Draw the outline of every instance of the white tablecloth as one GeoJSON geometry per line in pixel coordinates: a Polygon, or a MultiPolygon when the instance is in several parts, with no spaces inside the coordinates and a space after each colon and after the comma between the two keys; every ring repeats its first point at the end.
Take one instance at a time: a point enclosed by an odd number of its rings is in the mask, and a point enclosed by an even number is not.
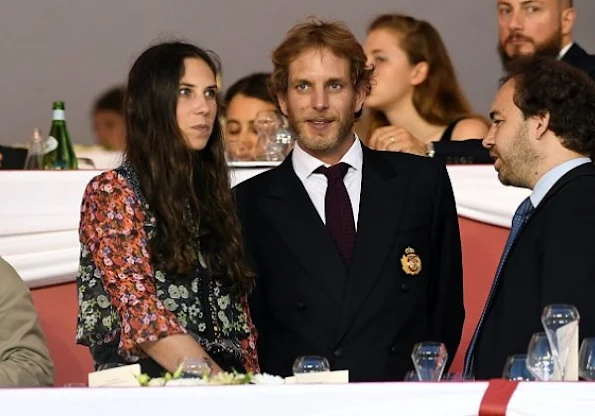
{"type": "MultiPolygon", "coordinates": [[[[0,389],[0,408],[3,415],[15,415],[104,416],[108,414],[160,415],[183,415],[187,414],[214,415],[355,416],[396,415],[419,416],[477,416],[484,393],[488,386],[487,382],[472,383],[396,383],[328,385],[248,386],[226,386],[158,388],[30,389],[0,389]]],[[[506,414],[512,416],[595,415],[595,383],[535,383],[520,383],[510,400],[506,414]]]]}
{"type": "MultiPolygon", "coordinates": [[[[78,228],[82,193],[89,180],[100,172],[83,170],[79,171],[0,171],[0,255],[13,265],[30,287],[35,287],[72,281],[77,270],[79,253],[78,228]]],[[[516,208],[530,191],[501,186],[492,166],[453,166],[448,168],[460,216],[509,228],[512,216],[516,208]]],[[[237,184],[269,168],[261,166],[234,168],[231,172],[231,184],[237,184]]]]}
{"type": "Polygon", "coordinates": [[[104,416],[108,414],[159,415],[206,415],[343,416],[403,415],[460,416],[477,414],[487,383],[452,384],[387,383],[383,384],[253,386],[218,386],[175,388],[63,389],[23,390],[0,390],[0,405],[4,415],[46,415],[51,408],[51,415],[70,416],[104,416]]]}

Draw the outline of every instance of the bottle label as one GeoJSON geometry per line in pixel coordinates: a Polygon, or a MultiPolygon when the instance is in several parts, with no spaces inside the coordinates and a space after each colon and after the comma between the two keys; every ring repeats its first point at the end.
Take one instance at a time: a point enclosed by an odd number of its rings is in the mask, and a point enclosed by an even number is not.
{"type": "Polygon", "coordinates": [[[61,109],[54,109],[53,112],[53,120],[65,120],[65,111],[61,109]]]}
{"type": "Polygon", "coordinates": [[[58,147],[58,140],[52,136],[48,136],[44,144],[44,154],[48,154],[54,150],[58,147]]]}

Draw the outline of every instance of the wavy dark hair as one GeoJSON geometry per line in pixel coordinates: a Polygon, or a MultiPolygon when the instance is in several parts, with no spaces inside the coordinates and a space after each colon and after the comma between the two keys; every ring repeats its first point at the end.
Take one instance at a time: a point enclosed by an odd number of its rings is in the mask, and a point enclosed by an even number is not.
{"type": "Polygon", "coordinates": [[[554,57],[540,56],[525,56],[517,58],[507,74],[499,81],[501,86],[510,80],[514,81],[514,91],[513,102],[521,111],[525,120],[532,117],[549,114],[549,123],[548,128],[557,136],[564,147],[574,152],[593,158],[595,157],[595,82],[584,72],[554,57]]]}
{"type": "Polygon", "coordinates": [[[230,286],[235,294],[245,293],[253,286],[253,276],[246,266],[241,239],[239,222],[236,215],[230,186],[228,169],[224,155],[222,126],[219,119],[220,104],[211,135],[205,148],[199,151],[193,150],[188,146],[178,125],[176,114],[179,83],[184,74],[184,61],[189,58],[200,59],[208,65],[217,79],[220,75],[220,64],[217,55],[191,44],[180,42],[167,42],[150,47],[137,59],[130,71],[125,101],[125,116],[127,127],[127,143],[125,159],[138,175],[141,189],[156,220],[156,235],[150,241],[150,252],[155,265],[168,273],[183,275],[191,272],[197,265],[199,258],[196,246],[196,226],[200,250],[208,268],[210,277],[230,286]]]}

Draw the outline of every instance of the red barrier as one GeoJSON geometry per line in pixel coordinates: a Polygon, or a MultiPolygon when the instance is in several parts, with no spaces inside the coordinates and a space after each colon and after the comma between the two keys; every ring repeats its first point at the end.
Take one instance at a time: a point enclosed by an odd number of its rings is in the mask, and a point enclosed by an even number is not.
{"type": "Polygon", "coordinates": [[[59,387],[69,383],[87,383],[87,374],[93,371],[92,359],[87,348],[75,344],[77,312],[77,296],[75,283],[40,288],[32,290],[33,299],[39,315],[43,329],[49,345],[50,353],[55,365],[56,371],[55,386],[59,387]]]}
{"type": "Polygon", "coordinates": [[[505,416],[507,408],[511,398],[515,391],[519,382],[517,381],[508,381],[500,379],[489,380],[488,387],[481,401],[479,412],[479,416],[505,416]]]}

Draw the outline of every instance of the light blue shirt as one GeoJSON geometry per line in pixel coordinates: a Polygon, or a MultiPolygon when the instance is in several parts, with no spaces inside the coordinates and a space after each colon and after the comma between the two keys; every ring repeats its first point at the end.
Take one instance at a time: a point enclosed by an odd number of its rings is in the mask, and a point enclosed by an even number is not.
{"type": "Polygon", "coordinates": [[[536,208],[546,195],[561,177],[573,169],[581,165],[588,163],[592,163],[592,159],[585,157],[581,157],[570,160],[559,165],[549,171],[538,180],[530,196],[531,201],[533,206],[536,208]]]}

